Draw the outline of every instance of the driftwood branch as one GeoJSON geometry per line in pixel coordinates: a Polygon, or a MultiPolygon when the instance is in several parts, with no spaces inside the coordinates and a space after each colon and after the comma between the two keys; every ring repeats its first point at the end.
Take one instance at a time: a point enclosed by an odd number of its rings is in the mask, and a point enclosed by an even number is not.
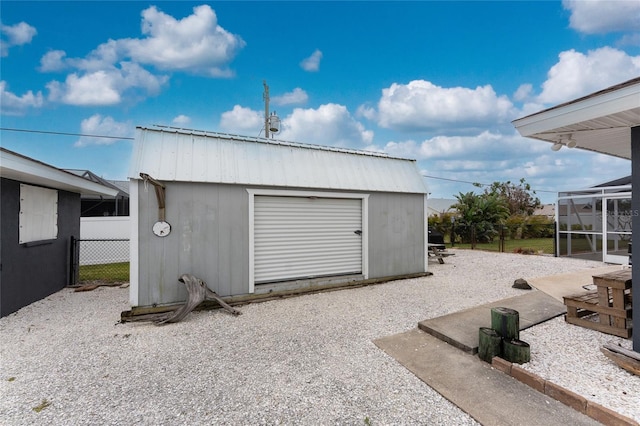
{"type": "Polygon", "coordinates": [[[182,320],[192,311],[205,300],[214,300],[225,310],[234,315],[239,315],[243,313],[225,302],[213,291],[209,289],[204,281],[190,274],[183,274],[178,280],[184,284],[188,292],[188,298],[185,304],[172,311],[168,312],[151,314],[146,314],[135,317],[125,318],[123,316],[122,322],[135,321],[151,321],[158,325],[178,322],[182,320]]]}
{"type": "Polygon", "coordinates": [[[601,352],[620,367],[633,374],[640,376],[640,353],[617,346],[606,344],[601,348],[601,352]]]}

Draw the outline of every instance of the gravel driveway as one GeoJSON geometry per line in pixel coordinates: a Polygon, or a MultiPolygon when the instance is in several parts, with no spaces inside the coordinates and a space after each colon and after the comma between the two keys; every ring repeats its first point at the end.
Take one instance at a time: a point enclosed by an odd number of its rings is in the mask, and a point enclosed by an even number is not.
{"type": "MultiPolygon", "coordinates": [[[[530,278],[601,266],[601,263],[571,259],[458,250],[442,265],[430,262],[429,267],[434,276],[240,306],[243,315],[235,317],[221,310],[194,312],[181,323],[158,326],[147,323],[118,323],[120,312],[128,309],[128,289],[102,287],[90,292],[74,292],[68,288],[0,320],[0,424],[105,425],[128,424],[169,425],[225,424],[238,425],[280,424],[409,425],[474,425],[477,423],[372,344],[373,339],[414,329],[419,321],[523,293],[510,287],[516,278],[530,278]]],[[[587,375],[583,368],[573,372],[562,372],[562,354],[553,346],[569,332],[585,336],[587,347],[592,340],[591,331],[566,324],[560,318],[536,327],[520,338],[531,343],[532,355],[539,363],[526,366],[542,375],[555,375],[575,383],[567,374],[587,375]]],[[[630,400],[614,409],[640,421],[640,379],[609,365],[606,398],[619,401],[623,387],[630,400]]],[[[583,354],[568,354],[567,362],[575,365],[583,354]]],[[[623,340],[598,333],[600,340],[617,342],[623,340]]],[[[573,390],[593,399],[594,390],[573,390]]],[[[603,355],[597,365],[609,363],[603,355]]],[[[599,354],[598,342],[591,345],[599,354]]]]}

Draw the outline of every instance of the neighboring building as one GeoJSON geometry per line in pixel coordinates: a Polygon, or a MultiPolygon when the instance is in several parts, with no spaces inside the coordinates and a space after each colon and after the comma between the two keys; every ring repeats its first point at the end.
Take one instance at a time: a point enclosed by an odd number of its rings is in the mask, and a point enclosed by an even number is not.
{"type": "MultiPolygon", "coordinates": [[[[640,76],[628,81],[513,121],[514,126],[522,136],[553,143],[554,152],[564,147],[588,150],[631,160],[632,177],[631,184],[636,187],[640,186],[640,76]]],[[[630,201],[629,211],[631,218],[631,225],[637,229],[640,227],[640,192],[634,191],[629,186],[629,194],[604,194],[604,198],[615,198],[625,204],[630,201]]],[[[632,290],[632,300],[640,300],[640,268],[634,268],[632,272],[632,281],[636,282],[632,290]]],[[[635,303],[633,307],[633,328],[637,331],[640,327],[640,303],[635,303]]],[[[640,353],[640,332],[633,333],[633,350],[640,353]]],[[[609,202],[602,202],[607,207],[609,202]]],[[[611,203],[614,209],[616,203],[611,203]]]]}
{"type": "Polygon", "coordinates": [[[100,177],[88,170],[66,169],[67,171],[104,186],[109,187],[118,191],[115,196],[108,196],[88,194],[81,196],[81,217],[87,217],[118,216],[129,216],[129,204],[128,181],[121,181],[107,180],[100,177]]]}
{"type": "Polygon", "coordinates": [[[1,206],[0,217],[1,240],[0,247],[0,317],[10,314],[65,287],[70,280],[70,239],[80,235],[80,213],[81,195],[116,196],[117,190],[88,180],[65,171],[5,149],[0,147],[1,206]]]}
{"type": "Polygon", "coordinates": [[[428,211],[428,216],[432,216],[434,215],[438,216],[445,213],[455,213],[456,209],[452,207],[459,201],[455,199],[429,198],[427,203],[428,211]]]}
{"type": "Polygon", "coordinates": [[[543,216],[553,220],[555,217],[556,208],[555,204],[544,204],[540,206],[533,212],[534,217],[535,216],[543,216]]]}
{"type": "Polygon", "coordinates": [[[426,188],[415,162],[376,153],[171,128],[138,128],[130,174],[132,236],[131,247],[131,306],[138,307],[176,303],[186,300],[186,289],[177,281],[181,274],[190,273],[202,279],[222,297],[272,294],[368,280],[423,275],[427,267],[426,240],[426,188]]]}
{"type": "Polygon", "coordinates": [[[632,236],[631,183],[631,177],[625,177],[584,189],[565,191],[558,193],[557,223],[559,224],[557,231],[557,250],[560,255],[598,260],[609,263],[628,264],[629,258],[629,245],[632,236]]]}

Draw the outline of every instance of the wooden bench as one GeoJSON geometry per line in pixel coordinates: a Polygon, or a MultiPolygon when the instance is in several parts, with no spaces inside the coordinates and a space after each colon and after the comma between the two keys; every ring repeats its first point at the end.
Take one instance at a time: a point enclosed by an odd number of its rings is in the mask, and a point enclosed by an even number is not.
{"type": "Polygon", "coordinates": [[[428,256],[435,256],[440,264],[444,264],[444,258],[449,256],[456,255],[453,253],[447,252],[445,246],[440,244],[428,244],[428,256]]]}
{"type": "Polygon", "coordinates": [[[564,297],[564,303],[567,307],[566,322],[625,338],[630,338],[632,334],[632,306],[631,289],[632,285],[630,268],[610,273],[593,276],[593,281],[597,289],[585,294],[564,297]]]}

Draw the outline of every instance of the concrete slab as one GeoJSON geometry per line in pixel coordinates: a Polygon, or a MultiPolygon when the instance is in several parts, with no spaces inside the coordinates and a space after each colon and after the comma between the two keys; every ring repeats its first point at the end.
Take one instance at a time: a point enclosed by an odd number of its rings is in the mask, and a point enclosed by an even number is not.
{"type": "Polygon", "coordinates": [[[501,425],[526,425],[530,426],[545,425],[599,425],[600,423],[537,391],[509,376],[495,369],[475,356],[464,352],[418,329],[375,340],[377,346],[404,366],[445,398],[455,404],[484,426],[501,425]]]}
{"type": "Polygon", "coordinates": [[[479,306],[440,317],[426,320],[419,322],[418,327],[422,330],[450,344],[455,347],[471,354],[477,353],[480,327],[491,327],[491,308],[502,307],[513,309],[519,312],[519,324],[521,330],[543,322],[555,317],[566,313],[566,308],[563,303],[543,292],[534,290],[522,295],[479,306]]]}
{"type": "Polygon", "coordinates": [[[527,279],[527,282],[533,287],[548,294],[563,303],[563,297],[570,296],[588,292],[583,286],[593,284],[592,276],[621,270],[623,266],[617,265],[613,265],[596,268],[592,268],[569,273],[552,275],[543,277],[527,279]]]}

